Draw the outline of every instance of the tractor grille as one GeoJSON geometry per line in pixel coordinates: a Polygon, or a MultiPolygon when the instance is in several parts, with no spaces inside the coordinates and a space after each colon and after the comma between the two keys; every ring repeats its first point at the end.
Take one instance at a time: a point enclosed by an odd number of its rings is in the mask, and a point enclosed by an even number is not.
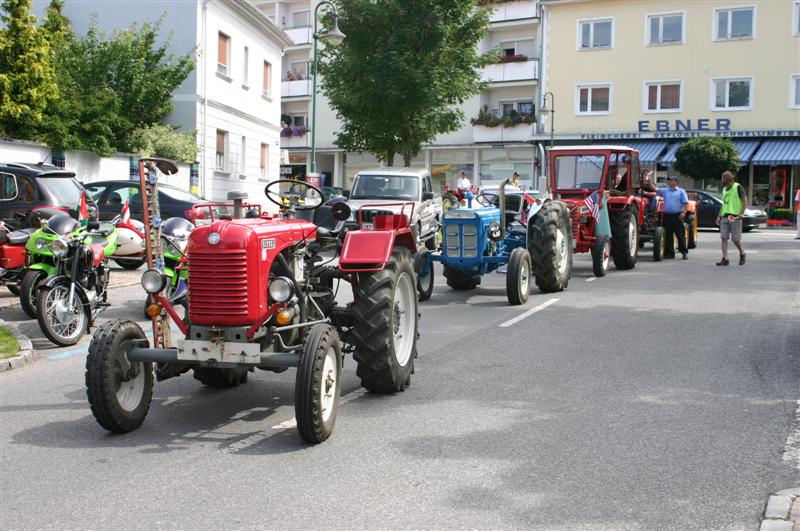
{"type": "Polygon", "coordinates": [[[200,317],[246,317],[248,313],[248,290],[246,252],[241,250],[224,250],[212,252],[196,251],[189,254],[189,307],[192,315],[200,317]]]}
{"type": "Polygon", "coordinates": [[[475,258],[478,254],[477,249],[477,229],[474,225],[460,224],[447,225],[445,237],[446,241],[447,255],[451,257],[475,258]]]}

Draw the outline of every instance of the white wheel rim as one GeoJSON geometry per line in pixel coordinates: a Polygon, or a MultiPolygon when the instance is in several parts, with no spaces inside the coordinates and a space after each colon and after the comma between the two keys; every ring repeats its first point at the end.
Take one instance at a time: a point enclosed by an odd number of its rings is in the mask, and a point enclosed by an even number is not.
{"type": "Polygon", "coordinates": [[[411,277],[406,273],[400,274],[395,290],[393,304],[393,334],[394,352],[397,363],[402,367],[407,364],[411,356],[415,332],[415,311],[414,302],[416,295],[411,277]]]}
{"type": "MultiPolygon", "coordinates": [[[[145,366],[143,362],[136,362],[137,376],[127,381],[120,381],[120,386],[115,395],[121,408],[127,411],[134,411],[139,405],[144,394],[145,380],[145,366]]],[[[120,367],[120,376],[129,370],[124,367],[120,367]]],[[[132,367],[129,361],[127,367],[132,367]]]]}
{"type": "Polygon", "coordinates": [[[322,421],[327,422],[331,417],[335,404],[337,383],[338,379],[338,365],[334,349],[330,346],[326,353],[322,371],[320,389],[320,398],[322,421]]]}
{"type": "Polygon", "coordinates": [[[427,273],[423,275],[422,271],[426,269],[425,264],[423,264],[420,269],[420,272],[418,273],[420,286],[422,289],[422,291],[427,291],[432,280],[431,269],[432,271],[432,265],[429,264],[427,267],[427,273]]]}
{"type": "Polygon", "coordinates": [[[563,234],[562,230],[559,228],[557,231],[556,240],[556,244],[558,255],[558,268],[559,272],[563,274],[566,271],[568,260],[567,241],[563,234]]]}
{"type": "Polygon", "coordinates": [[[519,278],[520,294],[523,296],[528,293],[529,285],[529,277],[528,264],[526,260],[522,260],[522,263],[520,269],[520,280],[519,278]]]}
{"type": "Polygon", "coordinates": [[[602,253],[602,266],[604,271],[608,269],[610,254],[610,242],[605,242],[602,253]]]}
{"type": "Polygon", "coordinates": [[[638,247],[637,227],[635,218],[631,215],[629,226],[629,238],[630,256],[635,256],[638,247]]]}
{"type": "Polygon", "coordinates": [[[69,289],[64,286],[57,286],[49,291],[44,301],[45,305],[44,311],[45,317],[49,323],[51,328],[55,335],[65,340],[69,340],[73,339],[81,333],[85,316],[82,306],[77,296],[75,296],[72,306],[68,306],[69,289]]]}

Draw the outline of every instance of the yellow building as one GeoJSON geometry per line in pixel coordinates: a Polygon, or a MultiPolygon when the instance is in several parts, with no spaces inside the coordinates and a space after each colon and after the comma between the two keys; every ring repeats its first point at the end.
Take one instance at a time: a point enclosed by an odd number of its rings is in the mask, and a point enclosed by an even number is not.
{"type": "MultiPolygon", "coordinates": [[[[640,149],[644,163],[657,169],[661,179],[670,174],[675,152],[685,138],[708,135],[732,137],[744,165],[737,178],[746,186],[752,202],[758,206],[791,207],[792,190],[800,185],[800,0],[539,0],[543,10],[542,94],[552,92],[555,114],[543,117],[541,139],[549,138],[552,118],[557,143],[623,143],[640,149]]],[[[694,186],[717,187],[718,176],[710,176],[694,186]]]]}

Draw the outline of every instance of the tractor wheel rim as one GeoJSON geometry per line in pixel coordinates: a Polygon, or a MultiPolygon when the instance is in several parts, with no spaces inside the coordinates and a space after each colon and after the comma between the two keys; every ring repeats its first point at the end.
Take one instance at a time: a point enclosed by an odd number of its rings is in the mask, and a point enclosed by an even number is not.
{"type": "Polygon", "coordinates": [[[394,352],[397,363],[402,367],[407,364],[411,356],[415,332],[414,328],[415,314],[414,301],[416,297],[416,292],[411,277],[403,271],[399,276],[394,295],[393,306],[393,334],[394,352]]]}
{"type": "Polygon", "coordinates": [[[125,381],[122,381],[122,377],[133,365],[128,362],[127,368],[117,359],[118,367],[117,366],[119,386],[115,394],[119,406],[126,411],[134,411],[139,405],[142,399],[144,393],[145,383],[145,366],[143,362],[136,362],[136,376],[125,381]]]}
{"type": "Polygon", "coordinates": [[[327,422],[331,417],[335,404],[337,383],[338,381],[338,367],[339,367],[333,347],[329,347],[326,352],[321,376],[320,391],[320,400],[322,421],[327,422]]]}
{"type": "Polygon", "coordinates": [[[76,304],[68,305],[69,289],[64,286],[59,286],[50,290],[47,295],[44,302],[45,306],[44,310],[46,318],[53,332],[62,339],[69,341],[79,334],[83,327],[83,322],[86,317],[76,296],[75,299],[76,304]]]}
{"type": "Polygon", "coordinates": [[[559,228],[556,234],[556,245],[558,256],[557,258],[558,262],[558,271],[562,274],[566,272],[568,261],[567,241],[564,236],[563,231],[559,228]]]}
{"type": "Polygon", "coordinates": [[[431,269],[430,265],[424,264],[420,267],[419,278],[419,282],[422,289],[424,291],[428,290],[429,285],[432,281],[431,269]]]}
{"type": "Polygon", "coordinates": [[[608,269],[609,262],[610,256],[610,243],[606,242],[603,247],[602,258],[602,266],[604,271],[608,269]]]}
{"type": "Polygon", "coordinates": [[[520,291],[522,295],[528,293],[529,287],[529,268],[527,260],[523,260],[520,269],[520,282],[519,280],[520,291]]]}
{"type": "Polygon", "coordinates": [[[635,217],[631,216],[629,226],[629,248],[630,256],[635,256],[638,246],[637,229],[635,217]]]}

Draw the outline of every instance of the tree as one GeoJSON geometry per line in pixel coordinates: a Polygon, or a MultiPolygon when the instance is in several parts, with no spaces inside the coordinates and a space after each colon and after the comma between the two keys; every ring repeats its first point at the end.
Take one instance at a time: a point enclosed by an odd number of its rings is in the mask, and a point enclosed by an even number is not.
{"type": "Polygon", "coordinates": [[[184,162],[194,162],[197,158],[198,148],[195,134],[178,132],[171,126],[160,124],[156,124],[134,130],[131,136],[131,151],[147,157],[154,156],[166,158],[184,162]]]}
{"type": "Polygon", "coordinates": [[[42,121],[46,107],[59,96],[49,44],[43,31],[38,28],[36,18],[29,14],[31,0],[3,0],[0,10],[0,19],[5,29],[1,30],[0,45],[0,131],[7,135],[25,139],[42,121]]]}
{"type": "Polygon", "coordinates": [[[366,2],[362,0],[338,0],[339,25],[347,37],[340,46],[324,48],[320,54],[319,71],[322,75],[322,89],[343,124],[336,141],[338,146],[348,150],[370,152],[391,166],[395,154],[401,153],[406,167],[425,143],[431,142],[440,134],[458,129],[465,116],[455,107],[481,90],[480,69],[488,60],[478,52],[478,44],[488,28],[488,10],[478,7],[476,0],[388,0],[380,2],[366,2]]]}
{"type": "Polygon", "coordinates": [[[699,137],[686,140],[676,152],[676,161],[674,165],[676,170],[695,179],[717,179],[725,171],[731,171],[735,174],[740,167],[739,155],[730,139],[722,137],[699,137]]]}
{"type": "Polygon", "coordinates": [[[64,5],[63,0],[51,0],[45,14],[45,18],[41,28],[50,46],[52,56],[56,59],[59,55],[59,50],[62,50],[74,42],[75,36],[68,18],[62,14],[64,5]]]}

